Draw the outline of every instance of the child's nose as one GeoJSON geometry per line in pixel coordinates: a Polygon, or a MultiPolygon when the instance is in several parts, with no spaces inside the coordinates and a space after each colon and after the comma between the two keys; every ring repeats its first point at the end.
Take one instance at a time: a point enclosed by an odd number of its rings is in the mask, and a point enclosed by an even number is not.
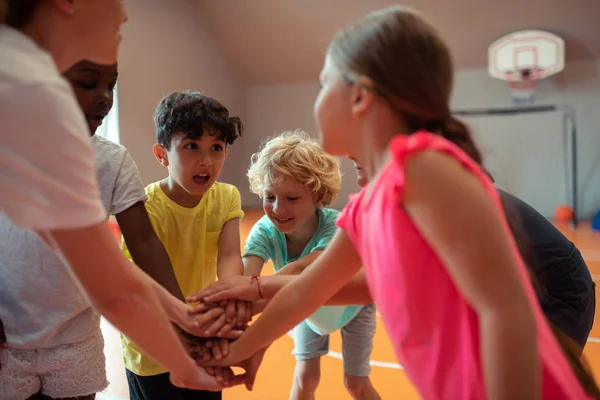
{"type": "Polygon", "coordinates": [[[273,211],[277,214],[281,214],[283,211],[283,205],[280,201],[276,200],[273,205],[273,211]]]}
{"type": "Polygon", "coordinates": [[[201,166],[208,166],[212,165],[212,163],[208,152],[200,152],[199,158],[199,162],[201,166]]]}
{"type": "Polygon", "coordinates": [[[112,107],[113,99],[113,92],[107,88],[100,93],[99,93],[95,99],[96,103],[103,104],[108,105],[106,106],[112,107]]]}

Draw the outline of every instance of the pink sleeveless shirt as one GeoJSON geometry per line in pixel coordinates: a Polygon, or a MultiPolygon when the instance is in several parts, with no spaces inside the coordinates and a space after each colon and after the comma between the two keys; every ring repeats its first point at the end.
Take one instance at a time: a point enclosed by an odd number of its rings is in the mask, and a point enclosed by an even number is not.
{"type": "MultiPolygon", "coordinates": [[[[419,151],[430,150],[440,151],[452,156],[479,179],[494,202],[499,214],[504,215],[500,199],[494,187],[483,170],[460,149],[441,137],[423,132],[411,136],[399,135],[390,145],[392,159],[384,169],[367,198],[365,190],[353,197],[338,219],[338,224],[349,236],[362,259],[371,292],[383,320],[397,357],[424,400],[482,400],[486,398],[481,359],[478,315],[458,291],[443,264],[401,206],[405,181],[404,164],[406,159],[419,151]]],[[[538,329],[538,348],[542,365],[544,399],[587,399],[588,397],[577,380],[544,318],[515,243],[511,240],[512,250],[535,311],[538,329]]],[[[505,234],[512,236],[503,217],[505,234]]]]}

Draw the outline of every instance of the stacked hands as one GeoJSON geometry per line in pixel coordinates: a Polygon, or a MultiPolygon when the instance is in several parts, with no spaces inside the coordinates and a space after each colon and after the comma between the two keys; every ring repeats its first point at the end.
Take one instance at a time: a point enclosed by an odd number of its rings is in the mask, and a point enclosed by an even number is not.
{"type": "MultiPolygon", "coordinates": [[[[261,302],[256,283],[252,283],[249,276],[234,276],[216,282],[186,299],[191,304],[186,311],[188,315],[174,326],[187,352],[206,373],[205,390],[220,390],[245,383],[247,390],[252,390],[256,375],[262,361],[266,348],[256,352],[239,348],[235,340],[241,337],[253,315],[261,311],[264,306],[261,302]],[[242,374],[236,375],[231,367],[239,367],[246,371],[242,374]]],[[[189,387],[186,383],[178,381],[172,376],[173,383],[180,387],[189,387]]]]}
{"type": "MultiPolygon", "coordinates": [[[[187,299],[192,305],[187,307],[187,315],[179,319],[174,326],[187,352],[200,367],[201,377],[196,376],[187,382],[171,376],[172,383],[179,387],[218,391],[228,387],[245,384],[248,390],[252,390],[256,375],[262,361],[266,348],[259,351],[248,350],[244,351],[234,342],[242,335],[253,315],[260,312],[264,306],[263,302],[257,302],[260,298],[256,284],[252,284],[250,277],[236,276],[216,282],[187,299]],[[240,375],[235,375],[231,367],[240,367],[246,371],[240,375]]],[[[0,319],[0,349],[8,348],[3,323],[0,319]]]]}

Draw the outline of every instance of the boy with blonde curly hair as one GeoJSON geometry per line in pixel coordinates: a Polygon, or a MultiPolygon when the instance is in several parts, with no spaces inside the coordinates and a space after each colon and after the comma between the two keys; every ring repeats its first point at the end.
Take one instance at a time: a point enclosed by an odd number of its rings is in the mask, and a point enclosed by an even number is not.
{"type": "MultiPolygon", "coordinates": [[[[324,152],[318,142],[300,130],[285,133],[268,141],[260,152],[253,155],[248,175],[251,190],[262,198],[265,215],[253,227],[246,242],[243,260],[246,275],[260,275],[265,263],[271,259],[278,274],[300,274],[325,249],[336,230],[335,221],[339,212],[328,207],[335,199],[340,190],[341,178],[338,159],[324,152]]],[[[297,363],[290,399],[313,399],[320,379],[320,357],[327,354],[329,334],[341,328],[342,336],[346,387],[354,399],[380,399],[369,379],[370,369],[369,361],[375,330],[375,310],[373,305],[365,306],[353,306],[323,307],[294,329],[295,354],[297,363]]]]}

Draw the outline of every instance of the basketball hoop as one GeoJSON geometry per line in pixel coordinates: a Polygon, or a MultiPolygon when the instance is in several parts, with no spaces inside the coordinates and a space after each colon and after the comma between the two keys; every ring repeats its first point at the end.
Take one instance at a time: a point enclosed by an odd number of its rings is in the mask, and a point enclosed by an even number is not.
{"type": "Polygon", "coordinates": [[[512,33],[497,39],[490,47],[488,53],[489,59],[488,70],[491,77],[507,81],[512,92],[513,104],[533,104],[534,94],[540,80],[558,73],[564,69],[564,40],[552,33],[536,30],[527,30],[512,33]]]}
{"type": "Polygon", "coordinates": [[[512,93],[513,103],[518,104],[532,104],[534,99],[534,95],[540,80],[543,75],[543,69],[539,68],[525,68],[516,70],[508,71],[505,74],[505,78],[511,89],[512,93]]]}

